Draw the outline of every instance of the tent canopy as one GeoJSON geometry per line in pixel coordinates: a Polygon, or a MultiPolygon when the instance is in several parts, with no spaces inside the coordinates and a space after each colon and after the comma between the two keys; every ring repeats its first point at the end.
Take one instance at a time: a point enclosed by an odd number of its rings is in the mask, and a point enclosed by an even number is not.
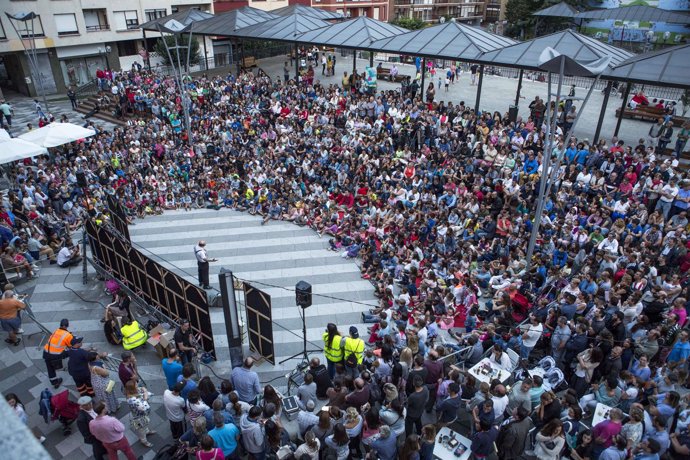
{"type": "Polygon", "coordinates": [[[582,12],[574,16],[577,18],[596,20],[642,21],[651,22],[661,22],[683,24],[690,24],[690,16],[683,11],[673,11],[641,5],[635,5],[618,8],[604,9],[582,12]]]}
{"type": "Polygon", "coordinates": [[[159,32],[159,24],[162,28],[169,20],[175,20],[186,26],[215,16],[213,14],[201,11],[197,9],[187,9],[189,10],[180,11],[145,23],[140,25],[139,28],[146,30],[159,32]]]}
{"type": "Polygon", "coordinates": [[[555,49],[558,53],[566,55],[579,62],[592,62],[604,57],[611,57],[609,66],[613,67],[632,57],[632,53],[601,42],[593,38],[568,30],[559,32],[530,40],[485,53],[481,57],[478,61],[483,63],[532,70],[540,70],[539,58],[542,51],[548,47],[555,49]]]}
{"type": "Polygon", "coordinates": [[[684,88],[690,88],[690,43],[632,57],[607,71],[605,75],[607,79],[638,82],[643,84],[652,82],[660,85],[684,88]]]}
{"type": "Polygon", "coordinates": [[[95,131],[70,123],[58,123],[54,122],[40,128],[30,131],[19,136],[19,138],[32,143],[38,146],[48,148],[62,145],[88,137],[95,135],[95,131]]]}
{"type": "Polygon", "coordinates": [[[391,24],[364,17],[359,17],[354,19],[340,22],[318,29],[306,32],[298,37],[298,42],[309,43],[319,45],[348,48],[364,48],[368,46],[376,40],[387,38],[409,32],[408,30],[391,24]]]}
{"type": "Polygon", "coordinates": [[[295,4],[269,11],[271,13],[280,16],[289,16],[295,14],[301,15],[324,20],[344,19],[344,16],[340,13],[333,12],[317,8],[309,7],[299,4],[295,4]]]}
{"type": "Polygon", "coordinates": [[[200,35],[213,35],[222,36],[234,31],[270,20],[278,17],[278,16],[268,12],[245,6],[195,23],[193,27],[193,33],[200,35]]]}
{"type": "Polygon", "coordinates": [[[251,39],[285,41],[294,42],[299,35],[308,31],[325,27],[331,24],[322,20],[312,17],[296,14],[281,17],[260,23],[232,32],[229,31],[223,35],[251,39]]]}
{"type": "Polygon", "coordinates": [[[22,139],[12,138],[9,135],[4,129],[0,129],[0,164],[3,164],[48,153],[46,149],[37,145],[22,139]]]}
{"type": "Polygon", "coordinates": [[[371,50],[435,58],[475,61],[482,53],[515,44],[514,40],[457,22],[446,22],[446,23],[433,26],[376,41],[366,48],[371,50]]]}
{"type": "Polygon", "coordinates": [[[556,17],[573,18],[579,12],[574,7],[564,2],[559,3],[540,10],[532,14],[533,16],[552,17],[556,17]]]}

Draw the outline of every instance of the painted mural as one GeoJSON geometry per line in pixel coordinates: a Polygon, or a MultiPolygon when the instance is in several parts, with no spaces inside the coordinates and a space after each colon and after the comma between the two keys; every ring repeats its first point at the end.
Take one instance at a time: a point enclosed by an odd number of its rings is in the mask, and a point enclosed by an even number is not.
{"type": "MultiPolygon", "coordinates": [[[[584,29],[585,32],[599,39],[608,41],[609,43],[624,42],[641,44],[652,49],[661,45],[671,45],[685,43],[690,39],[690,29],[682,25],[633,21],[590,21],[584,29]]],[[[690,11],[690,0],[603,0],[595,4],[599,8],[614,8],[641,5],[676,11],[690,11]]]]}

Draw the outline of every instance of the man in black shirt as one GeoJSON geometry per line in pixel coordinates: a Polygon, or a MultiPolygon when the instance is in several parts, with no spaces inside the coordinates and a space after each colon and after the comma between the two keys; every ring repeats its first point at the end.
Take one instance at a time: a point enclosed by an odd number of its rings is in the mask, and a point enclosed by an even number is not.
{"type": "Polygon", "coordinates": [[[107,451],[100,440],[99,440],[92,435],[89,428],[89,422],[96,418],[97,414],[94,412],[93,407],[92,398],[88,396],[83,396],[79,398],[78,403],[80,407],[80,410],[76,421],[78,428],[84,439],[85,444],[88,444],[92,446],[93,455],[96,460],[104,460],[107,455],[107,451]]]}
{"type": "Polygon", "coordinates": [[[453,382],[448,385],[448,390],[449,396],[437,404],[438,423],[445,425],[450,424],[457,416],[458,410],[461,404],[461,400],[459,396],[460,387],[457,383],[453,382]]]}
{"type": "Polygon", "coordinates": [[[418,375],[413,377],[413,383],[415,391],[408,396],[407,407],[407,412],[405,420],[405,429],[406,437],[414,433],[416,428],[417,434],[421,434],[422,426],[422,416],[424,412],[425,406],[429,398],[429,392],[427,387],[424,383],[421,376],[418,375]]]}
{"type": "Polygon", "coordinates": [[[317,398],[321,400],[328,399],[327,390],[333,386],[332,382],[329,376],[326,366],[320,364],[320,360],[317,358],[312,358],[310,362],[310,366],[308,371],[313,377],[317,387],[316,392],[317,398]]]}
{"type": "Polygon", "coordinates": [[[192,333],[189,321],[185,319],[182,319],[180,325],[176,330],[174,336],[174,341],[180,356],[182,365],[191,362],[196,350],[192,345],[191,340],[191,335],[192,333]]]}

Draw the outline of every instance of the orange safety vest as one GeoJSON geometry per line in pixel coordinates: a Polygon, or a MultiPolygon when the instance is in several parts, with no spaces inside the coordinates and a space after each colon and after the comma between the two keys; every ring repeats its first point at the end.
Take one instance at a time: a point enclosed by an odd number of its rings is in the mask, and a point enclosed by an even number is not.
{"type": "Polygon", "coordinates": [[[72,333],[71,333],[65,329],[59,328],[51,335],[48,341],[44,347],[44,349],[47,353],[57,355],[61,355],[70,344],[73,337],[72,333]]]}

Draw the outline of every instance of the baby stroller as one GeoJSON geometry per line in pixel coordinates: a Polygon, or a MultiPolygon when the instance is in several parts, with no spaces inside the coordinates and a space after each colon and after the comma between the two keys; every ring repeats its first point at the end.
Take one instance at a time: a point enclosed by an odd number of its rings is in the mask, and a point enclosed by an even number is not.
{"type": "Polygon", "coordinates": [[[77,418],[80,409],[78,404],[69,400],[69,393],[67,389],[61,392],[52,396],[50,400],[52,413],[51,420],[58,420],[63,426],[63,435],[67,436],[71,434],[71,425],[77,418]]]}

